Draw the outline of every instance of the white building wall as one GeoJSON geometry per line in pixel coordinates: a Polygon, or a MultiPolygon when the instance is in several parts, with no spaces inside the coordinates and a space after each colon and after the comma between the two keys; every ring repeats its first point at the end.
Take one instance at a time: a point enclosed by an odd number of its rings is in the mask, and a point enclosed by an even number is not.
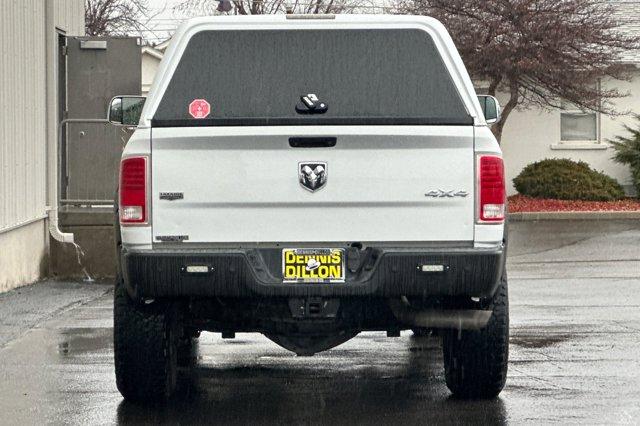
{"type": "Polygon", "coordinates": [[[69,34],[84,34],[84,0],[0,0],[0,36],[3,46],[0,56],[0,291],[35,281],[41,277],[48,252],[48,234],[46,229],[48,169],[50,167],[48,142],[55,131],[55,121],[50,120],[56,108],[55,81],[56,52],[49,51],[56,48],[57,28],[69,34]]]}
{"type": "Polygon", "coordinates": [[[5,47],[0,55],[0,144],[2,148],[0,152],[0,185],[1,190],[0,203],[0,230],[19,225],[45,216],[46,196],[46,152],[45,147],[46,129],[45,112],[46,108],[45,61],[44,2],[40,0],[11,0],[0,2],[0,37],[5,47]]]}
{"type": "Polygon", "coordinates": [[[160,61],[160,59],[150,54],[143,52],[141,62],[141,95],[147,96],[150,88],[152,84],[158,68],[160,61]]]}
{"type": "MultiPolygon", "coordinates": [[[[560,110],[544,111],[540,109],[530,109],[528,110],[517,110],[511,113],[506,122],[501,143],[505,159],[507,184],[510,194],[516,193],[512,181],[527,164],[546,158],[568,158],[587,162],[597,170],[602,171],[616,179],[627,189],[631,189],[631,179],[628,167],[612,162],[613,151],[606,140],[625,133],[623,124],[637,126],[637,122],[631,115],[615,116],[600,115],[600,127],[598,144],[589,144],[568,142],[560,143],[560,110]]],[[[629,96],[615,100],[616,109],[621,112],[628,111],[640,113],[640,69],[635,69],[632,81],[602,81],[604,87],[615,87],[624,93],[629,93],[629,96]]],[[[506,95],[498,95],[501,104],[507,103],[506,95]]]]}
{"type": "Polygon", "coordinates": [[[84,0],[44,0],[47,2],[54,2],[54,22],[56,27],[65,31],[68,35],[79,36],[85,34],[84,27],[84,0]]]}

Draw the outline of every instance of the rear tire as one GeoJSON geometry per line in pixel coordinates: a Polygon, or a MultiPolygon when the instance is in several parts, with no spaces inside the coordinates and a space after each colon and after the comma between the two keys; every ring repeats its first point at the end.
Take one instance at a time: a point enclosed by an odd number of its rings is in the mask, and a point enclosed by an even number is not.
{"type": "Polygon", "coordinates": [[[198,340],[197,333],[194,333],[190,330],[184,329],[182,335],[183,336],[179,339],[177,349],[177,362],[179,367],[188,367],[193,365],[197,362],[198,340]]]}
{"type": "Polygon", "coordinates": [[[443,351],[446,383],[451,392],[456,396],[463,398],[492,398],[497,396],[505,386],[508,362],[509,330],[508,289],[506,271],[504,271],[499,287],[490,302],[492,309],[492,314],[486,327],[480,330],[452,330],[446,331],[443,337],[443,351]]]}
{"type": "Polygon", "coordinates": [[[129,296],[119,275],[116,280],[114,303],[114,351],[115,371],[117,388],[126,400],[137,402],[160,402],[170,398],[176,387],[178,339],[178,318],[176,306],[156,301],[150,305],[136,304],[129,296]]]}

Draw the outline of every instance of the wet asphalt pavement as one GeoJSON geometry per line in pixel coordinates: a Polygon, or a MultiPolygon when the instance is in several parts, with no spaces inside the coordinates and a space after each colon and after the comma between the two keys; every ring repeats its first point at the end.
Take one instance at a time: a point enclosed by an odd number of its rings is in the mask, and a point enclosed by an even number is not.
{"type": "Polygon", "coordinates": [[[404,331],[401,338],[386,338],[385,333],[364,333],[337,348],[311,357],[297,357],[257,334],[239,334],[235,340],[222,340],[218,334],[204,333],[200,340],[197,367],[181,375],[180,397],[165,407],[140,407],[124,403],[114,384],[112,344],[112,293],[110,285],[78,283],[42,283],[0,295],[0,424],[116,424],[165,423],[290,424],[537,423],[581,423],[640,424],[640,223],[629,221],[525,222],[512,224],[508,271],[511,302],[511,354],[507,386],[499,398],[491,401],[462,401],[451,398],[445,385],[439,343],[435,338],[416,338],[404,331]]]}

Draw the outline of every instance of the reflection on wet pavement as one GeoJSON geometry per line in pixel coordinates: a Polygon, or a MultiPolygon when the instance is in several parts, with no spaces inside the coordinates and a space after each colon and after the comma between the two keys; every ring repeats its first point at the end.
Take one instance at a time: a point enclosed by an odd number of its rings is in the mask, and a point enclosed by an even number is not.
{"type": "MultiPolygon", "coordinates": [[[[264,423],[305,424],[313,423],[330,424],[357,423],[361,424],[422,423],[426,420],[440,422],[467,422],[476,420],[492,424],[501,423],[506,418],[501,400],[475,404],[483,410],[473,410],[473,406],[450,398],[442,383],[439,348],[430,341],[419,342],[406,337],[405,343],[419,346],[427,344],[429,350],[386,353],[382,359],[373,360],[362,356],[361,348],[345,349],[321,358],[297,358],[291,355],[281,356],[263,356],[259,359],[202,366],[182,384],[181,395],[160,412],[153,408],[143,408],[123,402],[118,405],[118,422],[133,423],[163,421],[193,423],[213,421],[225,423],[248,424],[264,423]]],[[[280,348],[272,347],[270,353],[279,354],[280,348]]],[[[274,346],[270,342],[264,341],[265,346],[274,346]]],[[[374,343],[363,341],[363,345],[374,343]]],[[[370,340],[369,335],[362,340],[370,340]]]]}
{"type": "MultiPolygon", "coordinates": [[[[569,423],[637,424],[640,417],[640,266],[640,227],[617,225],[608,234],[600,229],[590,234],[586,226],[560,225],[555,231],[546,224],[547,231],[555,233],[556,242],[563,232],[570,232],[572,244],[533,244],[516,247],[514,259],[509,263],[512,331],[508,384],[499,399],[488,401],[464,401],[451,398],[444,382],[439,340],[433,337],[416,338],[408,331],[398,338],[387,338],[384,333],[364,333],[337,348],[311,357],[297,357],[257,334],[238,334],[235,340],[222,340],[218,334],[203,333],[193,368],[181,370],[179,395],[165,406],[145,407],[124,403],[114,384],[112,332],[112,294],[109,287],[95,284],[95,296],[88,297],[85,289],[69,283],[68,292],[84,291],[81,302],[71,304],[36,323],[30,315],[29,326],[24,332],[0,314],[0,332],[8,330],[0,345],[0,424],[188,424],[209,423],[232,424],[387,424],[472,423],[492,424],[513,423],[569,423]],[[587,278],[574,260],[580,257],[592,260],[593,273],[587,278]]],[[[14,319],[20,315],[19,299],[11,299],[14,319]]],[[[36,291],[31,289],[29,297],[38,301],[36,291]]],[[[519,239],[523,245],[529,240],[520,234],[519,239]]],[[[0,310],[6,309],[0,297],[0,310]]]]}

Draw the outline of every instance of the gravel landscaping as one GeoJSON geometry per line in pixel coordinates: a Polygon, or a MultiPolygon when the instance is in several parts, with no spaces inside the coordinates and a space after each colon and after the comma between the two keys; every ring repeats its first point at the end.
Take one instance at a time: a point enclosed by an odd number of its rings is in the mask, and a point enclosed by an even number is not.
{"type": "Polygon", "coordinates": [[[520,195],[508,196],[509,213],[536,212],[581,212],[604,211],[640,211],[640,199],[628,198],[617,201],[582,201],[572,200],[542,199],[532,198],[520,195]]]}

